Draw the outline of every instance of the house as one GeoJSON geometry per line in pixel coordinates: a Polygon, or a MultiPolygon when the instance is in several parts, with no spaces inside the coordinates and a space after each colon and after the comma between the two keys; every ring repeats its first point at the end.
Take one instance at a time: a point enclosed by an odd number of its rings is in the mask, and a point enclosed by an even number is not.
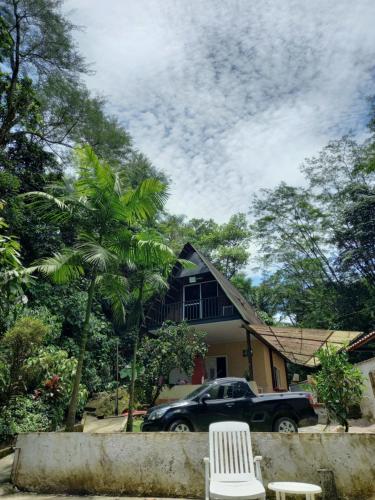
{"type": "Polygon", "coordinates": [[[160,327],[163,322],[170,320],[175,322],[186,321],[196,328],[205,332],[208,351],[204,359],[196,359],[194,372],[190,378],[176,370],[171,371],[169,384],[177,384],[182,381],[188,384],[201,384],[203,380],[230,376],[245,377],[256,383],[259,392],[270,392],[288,389],[286,362],[289,358],[278,349],[278,345],[269,341],[266,336],[256,331],[256,327],[266,327],[253,308],[227,278],[194,246],[187,242],[179,257],[195,263],[195,269],[185,269],[176,264],[169,281],[170,286],[167,296],[154,303],[148,315],[148,327],[150,331],[160,327]]]}
{"type": "Polygon", "coordinates": [[[375,330],[365,335],[362,335],[357,341],[348,346],[347,350],[349,355],[349,360],[356,365],[362,373],[364,380],[364,390],[362,400],[360,404],[362,416],[375,423],[375,330]]]}

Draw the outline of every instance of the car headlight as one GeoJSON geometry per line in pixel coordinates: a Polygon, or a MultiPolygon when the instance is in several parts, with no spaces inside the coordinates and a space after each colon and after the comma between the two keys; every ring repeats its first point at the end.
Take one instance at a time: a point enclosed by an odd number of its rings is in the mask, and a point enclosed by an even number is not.
{"type": "Polygon", "coordinates": [[[161,408],[163,409],[158,409],[151,412],[148,418],[148,420],[154,420],[159,419],[166,413],[169,408],[161,408]]]}

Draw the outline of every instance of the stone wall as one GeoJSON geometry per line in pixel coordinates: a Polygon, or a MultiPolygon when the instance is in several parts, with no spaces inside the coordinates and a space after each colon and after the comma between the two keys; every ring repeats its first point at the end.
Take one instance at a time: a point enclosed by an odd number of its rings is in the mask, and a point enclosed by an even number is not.
{"type": "MultiPolygon", "coordinates": [[[[208,452],[208,433],[87,434],[83,433],[36,433],[19,435],[16,446],[16,455],[13,468],[12,481],[19,489],[47,493],[101,494],[158,497],[204,497],[204,475],[203,458],[208,452]]],[[[262,469],[265,486],[271,480],[293,480],[319,483],[318,469],[325,468],[333,471],[340,499],[375,499],[375,434],[298,434],[252,433],[253,453],[263,455],[262,469]]]]}

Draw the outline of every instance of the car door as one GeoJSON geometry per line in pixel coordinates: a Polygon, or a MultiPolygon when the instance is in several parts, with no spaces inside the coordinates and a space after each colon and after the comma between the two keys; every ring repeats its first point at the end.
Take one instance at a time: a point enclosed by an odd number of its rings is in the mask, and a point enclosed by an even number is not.
{"type": "Polygon", "coordinates": [[[202,430],[208,430],[209,425],[215,422],[232,420],[239,421],[243,421],[243,415],[245,398],[240,390],[238,390],[237,382],[229,382],[212,386],[209,392],[210,398],[200,405],[199,417],[202,430]]]}

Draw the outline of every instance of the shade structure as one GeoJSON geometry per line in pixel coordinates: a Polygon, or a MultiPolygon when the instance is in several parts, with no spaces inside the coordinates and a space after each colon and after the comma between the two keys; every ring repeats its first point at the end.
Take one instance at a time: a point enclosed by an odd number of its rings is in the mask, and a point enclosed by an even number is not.
{"type": "Polygon", "coordinates": [[[321,348],[328,345],[334,345],[340,349],[353,342],[361,336],[364,332],[352,331],[329,330],[302,328],[284,327],[253,324],[249,324],[249,329],[257,336],[263,338],[265,342],[279,352],[286,358],[293,363],[310,367],[318,366],[319,362],[316,356],[317,351],[321,348]]]}

